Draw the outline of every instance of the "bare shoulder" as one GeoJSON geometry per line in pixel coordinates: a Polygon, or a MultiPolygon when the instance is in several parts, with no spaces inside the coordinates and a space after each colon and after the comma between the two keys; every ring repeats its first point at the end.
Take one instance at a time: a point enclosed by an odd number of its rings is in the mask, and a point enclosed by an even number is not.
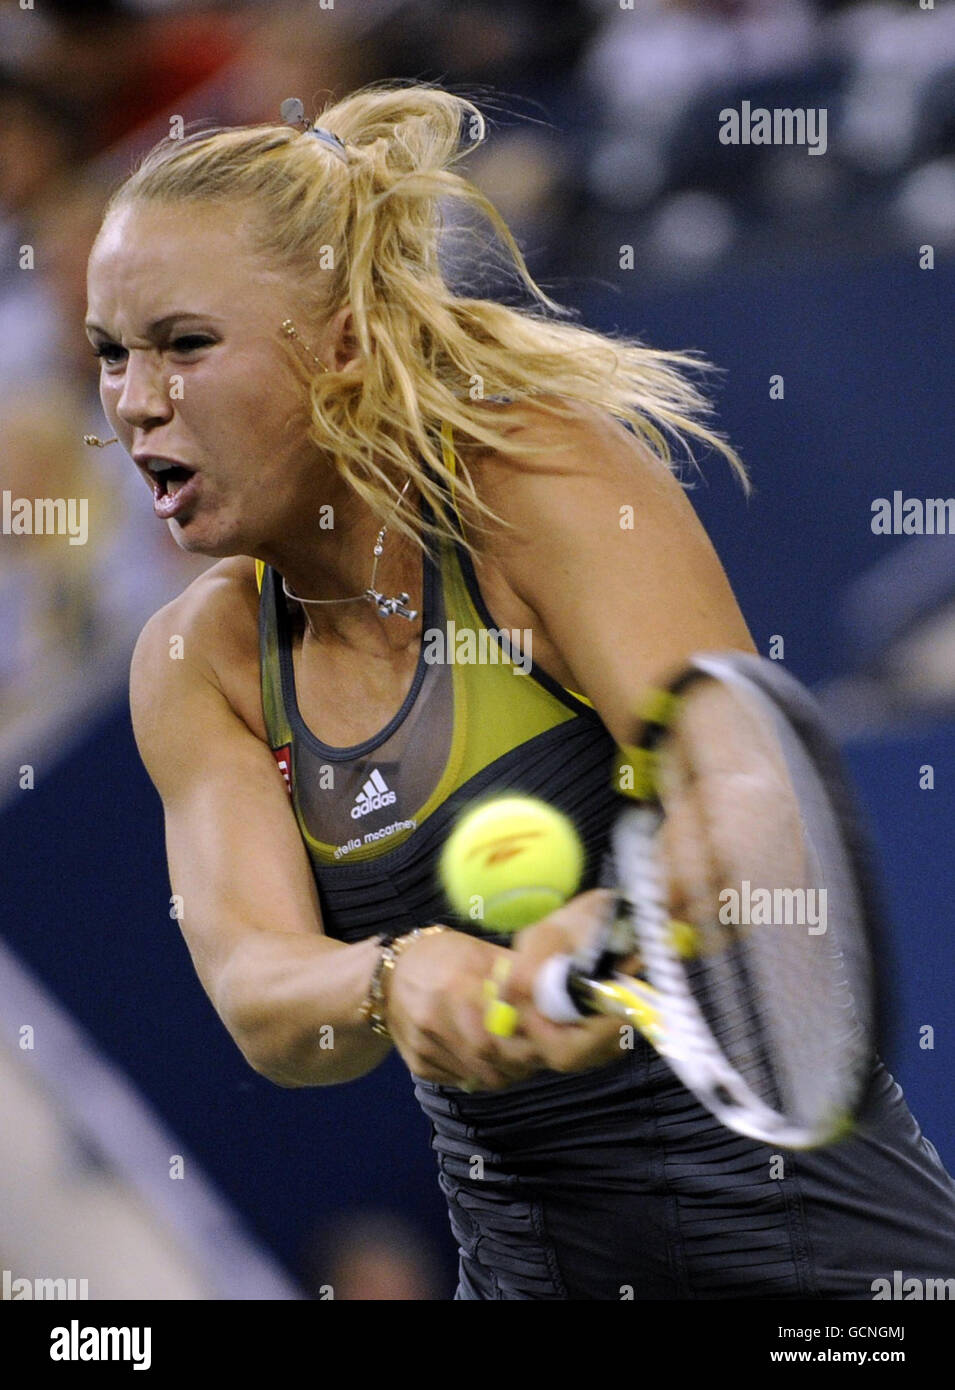
{"type": "Polygon", "coordinates": [[[261,737],[261,715],[258,699],[258,592],[253,559],[246,557],[229,557],[216,563],[190,583],[182,593],[158,610],[146,623],[137,642],[131,669],[131,702],[133,710],[170,691],[170,682],[176,683],[180,673],[204,680],[220,691],[238,715],[261,737]]]}
{"type": "Polygon", "coordinates": [[[634,693],[680,665],[694,650],[755,649],[722,565],[682,485],[670,468],[619,422],[583,407],[560,414],[524,406],[508,417],[514,451],[486,455],[469,465],[476,490],[506,525],[490,529],[478,571],[511,606],[508,612],[524,612],[545,669],[564,685],[587,696],[614,738],[625,740],[631,731],[634,693]]]}
{"type": "MultiPolygon", "coordinates": [[[[621,422],[607,412],[584,402],[558,397],[507,402],[485,401],[482,408],[495,416],[514,448],[533,454],[539,446],[551,452],[555,463],[583,447],[608,449],[614,452],[639,452],[646,458],[652,458],[649,452],[621,422]]],[[[504,465],[512,461],[511,454],[498,453],[476,446],[471,450],[474,457],[504,465]]]]}
{"type": "Polygon", "coordinates": [[[648,523],[694,529],[695,515],[684,488],[672,470],[648,445],[611,414],[584,403],[559,398],[548,408],[538,402],[487,403],[503,417],[510,447],[507,452],[475,446],[462,452],[479,495],[502,519],[521,530],[528,526],[539,535],[544,518],[558,519],[563,512],[567,524],[577,528],[590,515],[599,526],[608,522],[607,509],[633,505],[648,523]]]}
{"type": "Polygon", "coordinates": [[[137,653],[152,654],[157,645],[167,657],[167,648],[178,640],[183,645],[179,658],[213,676],[217,673],[221,655],[236,645],[247,645],[251,626],[255,625],[258,603],[254,561],[246,557],[229,557],[218,562],[196,578],[175,598],[158,610],[147,622],[137,644],[137,653]]]}

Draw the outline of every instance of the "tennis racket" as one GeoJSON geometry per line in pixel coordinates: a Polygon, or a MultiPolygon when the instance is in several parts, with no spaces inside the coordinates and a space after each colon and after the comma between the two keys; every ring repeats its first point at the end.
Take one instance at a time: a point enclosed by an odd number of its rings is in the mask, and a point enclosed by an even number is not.
{"type": "Polygon", "coordinates": [[[633,801],[614,824],[613,852],[618,888],[618,910],[580,955],[550,958],[536,980],[535,1002],[541,1014],[566,1023],[595,1012],[617,1015],[637,1028],[667,1061],[682,1083],[726,1126],[762,1142],[791,1149],[820,1147],[848,1134],[863,1107],[875,1057],[879,998],[875,960],[882,919],[868,849],[841,761],[808,690],[764,658],[737,652],[697,655],[667,688],[652,692],[630,744],[621,748],[615,771],[616,789],[633,801]],[[627,957],[640,960],[636,974],[619,970],[627,957]]]}

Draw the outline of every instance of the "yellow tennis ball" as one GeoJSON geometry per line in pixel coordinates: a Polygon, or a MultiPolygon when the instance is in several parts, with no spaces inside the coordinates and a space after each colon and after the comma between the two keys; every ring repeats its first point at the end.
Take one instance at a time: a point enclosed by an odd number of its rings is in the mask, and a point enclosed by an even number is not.
{"type": "Polygon", "coordinates": [[[438,866],[442,882],[454,911],[502,933],[516,931],[545,917],[574,895],[580,883],[584,861],[584,849],[574,826],[567,817],[542,800],[522,795],[507,795],[484,801],[464,813],[446,843],[438,866]]]}

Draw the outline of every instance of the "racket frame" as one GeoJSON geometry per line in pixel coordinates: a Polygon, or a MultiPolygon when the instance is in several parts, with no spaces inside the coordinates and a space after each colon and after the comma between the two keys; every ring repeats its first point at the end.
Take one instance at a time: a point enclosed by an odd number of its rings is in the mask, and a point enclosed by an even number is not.
{"type": "Polygon", "coordinates": [[[536,1002],[542,1013],[562,1012],[562,1021],[596,1012],[618,1016],[634,1026],[667,1061],[683,1084],[727,1127],[766,1144],[794,1150],[815,1148],[845,1138],[866,1106],[874,1068],[864,1075],[860,1065],[857,1088],[845,1108],[821,1117],[815,1125],[800,1124],[766,1103],[731,1063],[716,1040],[686,980],[684,968],[673,945],[673,932],[656,842],[665,815],[657,785],[658,752],[685,693],[701,681],[713,680],[768,703],[790,724],[821,783],[841,833],[845,857],[853,875],[862,925],[868,939],[870,1011],[872,1022],[872,1063],[883,1028],[885,991],[882,971],[885,916],[876,882],[871,849],[838,750],[826,730],[816,702],[801,683],[756,654],[734,651],[696,654],[669,685],[649,693],[633,742],[620,751],[633,772],[634,789],[623,792],[636,803],[621,812],[613,829],[612,840],[622,906],[632,915],[630,939],[622,930],[619,912],[602,925],[585,953],[553,959],[541,977],[536,1002]],[[638,952],[646,979],[622,975],[606,968],[607,961],[638,952]],[[598,972],[592,966],[597,959],[604,968],[598,972]]]}

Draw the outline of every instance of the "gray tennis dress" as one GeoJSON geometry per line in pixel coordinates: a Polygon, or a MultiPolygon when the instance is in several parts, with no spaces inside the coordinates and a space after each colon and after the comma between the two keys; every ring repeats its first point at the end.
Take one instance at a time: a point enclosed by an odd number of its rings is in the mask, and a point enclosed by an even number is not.
{"type": "MultiPolygon", "coordinates": [[[[721,1126],[681,1085],[664,1062],[640,1039],[612,1065],[571,1075],[546,1072],[504,1091],[470,1094],[416,1078],[415,1093],[430,1123],[441,1185],[460,1252],[459,1299],[676,1299],[785,1298],[870,1299],[900,1270],[904,1279],[951,1280],[948,1297],[955,1297],[955,1186],[907,1108],[898,1084],[876,1063],[869,1114],[861,1131],[839,1145],[811,1153],[776,1153],[721,1126]]],[[[327,935],[351,943],[383,931],[403,932],[438,920],[474,933],[476,926],[451,915],[436,878],[436,861],[456,814],[473,796],[515,790],[542,797],[572,817],[587,848],[586,889],[606,880],[609,829],[619,808],[609,775],[616,746],[592,706],[529,663],[487,612],[466,549],[445,541],[425,563],[422,654],[409,694],[394,718],[375,736],[350,749],[325,746],[304,724],[296,700],[292,647],[299,619],[273,570],[261,566],[260,637],[263,702],[269,738],[312,863],[327,935]]]]}

